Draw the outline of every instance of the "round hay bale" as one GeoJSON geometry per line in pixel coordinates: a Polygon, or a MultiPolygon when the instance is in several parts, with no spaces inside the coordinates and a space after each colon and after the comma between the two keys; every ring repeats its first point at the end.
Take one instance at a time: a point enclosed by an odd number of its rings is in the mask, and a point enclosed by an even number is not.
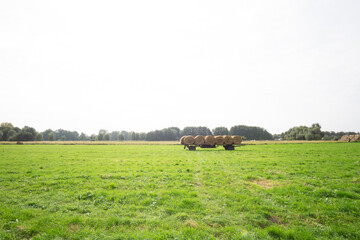
{"type": "Polygon", "coordinates": [[[195,146],[196,145],[200,145],[204,144],[205,140],[204,136],[200,135],[197,135],[194,139],[195,146]]]}
{"type": "Polygon", "coordinates": [[[213,137],[215,138],[215,144],[218,145],[223,145],[224,144],[224,140],[222,136],[217,136],[213,137]]]}
{"type": "Polygon", "coordinates": [[[190,145],[194,144],[194,137],[192,136],[185,136],[183,140],[185,146],[186,145],[190,145]]]}
{"type": "Polygon", "coordinates": [[[241,145],[242,140],[241,136],[232,136],[232,138],[233,144],[237,145],[241,145]]]}
{"type": "Polygon", "coordinates": [[[225,145],[229,145],[233,144],[233,140],[231,136],[225,135],[223,136],[224,142],[225,145]]]}
{"type": "Polygon", "coordinates": [[[184,145],[182,144],[184,144],[184,140],[185,136],[182,136],[180,139],[180,144],[184,145]]]}
{"type": "Polygon", "coordinates": [[[205,143],[211,145],[215,145],[216,141],[215,142],[215,137],[210,135],[206,135],[208,136],[205,136],[205,143]]]}

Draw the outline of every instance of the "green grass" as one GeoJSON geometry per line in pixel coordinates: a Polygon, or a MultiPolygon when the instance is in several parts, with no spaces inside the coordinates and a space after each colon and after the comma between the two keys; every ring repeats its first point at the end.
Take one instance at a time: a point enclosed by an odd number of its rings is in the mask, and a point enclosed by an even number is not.
{"type": "Polygon", "coordinates": [[[133,145],[84,146],[78,145],[0,145],[0,239],[188,239],[360,239],[360,143],[307,143],[303,144],[246,145],[235,151],[225,151],[221,148],[215,149],[202,149],[194,152],[183,150],[182,146],[170,145],[139,146],[133,145]]]}

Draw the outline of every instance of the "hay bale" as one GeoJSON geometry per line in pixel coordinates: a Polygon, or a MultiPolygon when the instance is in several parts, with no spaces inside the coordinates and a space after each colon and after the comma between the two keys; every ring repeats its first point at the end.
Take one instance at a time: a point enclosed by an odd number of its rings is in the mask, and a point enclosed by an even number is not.
{"type": "Polygon", "coordinates": [[[218,145],[223,145],[224,144],[224,140],[222,136],[215,136],[215,144],[218,145]]]}
{"type": "Polygon", "coordinates": [[[360,135],[355,135],[355,136],[352,141],[358,142],[359,140],[360,142],[360,135]]]}
{"type": "Polygon", "coordinates": [[[241,136],[231,136],[232,138],[233,144],[237,145],[241,145],[242,140],[241,136]]]}
{"type": "Polygon", "coordinates": [[[200,145],[204,144],[205,140],[204,136],[200,135],[197,135],[194,139],[194,144],[196,145],[200,145]]]}
{"type": "Polygon", "coordinates": [[[194,143],[194,137],[192,136],[185,136],[184,140],[183,138],[184,145],[193,145],[194,143]]]}
{"type": "Polygon", "coordinates": [[[215,137],[210,135],[206,135],[208,136],[205,136],[205,144],[214,145],[215,145],[216,141],[215,142],[215,137]]]}
{"type": "Polygon", "coordinates": [[[339,141],[346,142],[348,141],[349,137],[349,135],[343,135],[340,139],[339,141]]]}
{"type": "Polygon", "coordinates": [[[184,140],[185,136],[182,136],[180,139],[180,144],[184,145],[184,140]]]}
{"type": "Polygon", "coordinates": [[[233,140],[231,136],[225,135],[223,136],[224,142],[225,145],[229,145],[233,144],[233,140]]]}
{"type": "Polygon", "coordinates": [[[347,141],[351,142],[355,142],[360,141],[360,135],[349,135],[349,140],[347,141]]]}

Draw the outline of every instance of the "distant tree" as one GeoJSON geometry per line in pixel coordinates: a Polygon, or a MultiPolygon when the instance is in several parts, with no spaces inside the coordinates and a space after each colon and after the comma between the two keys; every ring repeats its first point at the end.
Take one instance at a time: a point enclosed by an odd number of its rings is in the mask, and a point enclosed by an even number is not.
{"type": "Polygon", "coordinates": [[[61,141],[65,141],[66,140],[66,136],[64,135],[62,136],[61,137],[61,141]]]}
{"type": "Polygon", "coordinates": [[[314,140],[314,135],[312,133],[308,132],[305,134],[305,140],[314,140]]]}
{"type": "Polygon", "coordinates": [[[285,140],[320,140],[323,138],[324,134],[325,133],[321,132],[321,128],[320,124],[316,123],[313,123],[311,127],[303,126],[299,126],[291,128],[287,131],[281,134],[285,140]]]}
{"type": "Polygon", "coordinates": [[[98,137],[97,135],[98,141],[102,141],[105,140],[105,135],[109,134],[108,133],[108,131],[104,129],[100,129],[102,130],[99,130],[98,137]]]}
{"type": "Polygon", "coordinates": [[[90,137],[91,142],[92,141],[96,141],[96,137],[97,138],[95,134],[92,134],[90,137]]]}
{"type": "Polygon", "coordinates": [[[51,132],[55,132],[53,130],[49,129],[45,130],[43,133],[42,131],[44,141],[50,141],[48,137],[51,132]]]}
{"type": "Polygon", "coordinates": [[[180,133],[181,135],[181,130],[177,127],[171,127],[167,128],[167,129],[172,131],[174,135],[175,135],[173,140],[177,140],[181,137],[180,133]]]}
{"type": "Polygon", "coordinates": [[[9,140],[11,139],[13,141],[34,141],[37,134],[36,130],[34,128],[27,126],[24,127],[9,139],[9,140]]]}
{"type": "Polygon", "coordinates": [[[151,131],[146,134],[145,135],[141,134],[141,139],[144,139],[148,141],[169,141],[178,140],[180,135],[180,129],[175,127],[171,127],[169,128],[165,128],[161,130],[159,130],[151,131]]]}
{"type": "Polygon", "coordinates": [[[36,138],[35,136],[35,141],[43,141],[43,134],[41,133],[37,133],[36,138]]]}
{"type": "Polygon", "coordinates": [[[156,131],[151,131],[146,134],[146,136],[145,140],[150,141],[163,141],[165,139],[164,135],[164,131],[158,130],[154,130],[156,131]]]}
{"type": "Polygon", "coordinates": [[[131,140],[131,137],[129,132],[125,131],[121,131],[121,133],[124,137],[124,140],[129,141],[127,140],[131,140]]]}
{"type": "Polygon", "coordinates": [[[324,135],[323,134],[321,131],[321,127],[319,123],[316,123],[312,124],[312,125],[310,129],[311,132],[314,137],[314,140],[321,140],[324,135]]]}
{"type": "Polygon", "coordinates": [[[227,135],[229,134],[229,130],[225,127],[215,127],[217,128],[213,129],[213,135],[227,135]]]}
{"type": "Polygon", "coordinates": [[[102,130],[99,130],[99,134],[101,134],[105,136],[107,133],[108,135],[108,131],[104,129],[100,129],[102,130]]]}
{"type": "Polygon", "coordinates": [[[80,140],[83,141],[87,139],[87,135],[86,137],[85,133],[82,132],[79,137],[80,140]]]}
{"type": "Polygon", "coordinates": [[[135,140],[138,141],[140,137],[140,134],[139,133],[135,133],[135,140]]]}
{"type": "Polygon", "coordinates": [[[144,141],[146,137],[146,133],[142,132],[139,134],[139,140],[144,141]]]}
{"type": "Polygon", "coordinates": [[[263,128],[252,126],[240,125],[238,125],[231,127],[229,134],[231,135],[237,135],[246,137],[247,140],[271,140],[274,138],[273,137],[268,131],[263,128]]]}
{"type": "Polygon", "coordinates": [[[110,139],[111,141],[115,141],[119,140],[119,136],[120,132],[118,131],[112,131],[110,134],[110,139]]]}
{"type": "Polygon", "coordinates": [[[78,132],[74,131],[70,131],[62,129],[59,129],[55,131],[56,137],[56,139],[60,139],[61,141],[62,136],[65,136],[66,140],[71,141],[75,141],[79,140],[79,136],[78,132]]]}
{"type": "Polygon", "coordinates": [[[163,131],[162,132],[163,137],[160,139],[157,140],[160,141],[166,141],[177,140],[179,139],[179,135],[177,130],[172,127],[173,128],[166,128],[159,131],[163,131]]]}
{"type": "Polygon", "coordinates": [[[118,138],[120,142],[121,141],[125,141],[123,140],[125,139],[123,134],[119,134],[118,138]]]}
{"type": "Polygon", "coordinates": [[[110,139],[110,135],[108,132],[106,135],[105,133],[104,139],[105,141],[109,141],[110,139]]]}
{"type": "Polygon", "coordinates": [[[101,133],[99,133],[97,137],[98,142],[99,141],[103,141],[104,137],[105,136],[101,133]]]}
{"type": "Polygon", "coordinates": [[[182,136],[189,135],[194,135],[192,136],[201,135],[212,135],[212,133],[210,129],[206,127],[201,127],[202,126],[198,127],[186,127],[182,130],[180,135],[182,136]]]}
{"type": "Polygon", "coordinates": [[[55,141],[56,140],[56,136],[54,132],[50,132],[48,135],[48,141],[55,141]]]}
{"type": "Polygon", "coordinates": [[[0,131],[0,141],[4,140],[2,139],[3,133],[4,132],[0,131]]]}
{"type": "Polygon", "coordinates": [[[8,140],[12,135],[16,134],[16,130],[15,130],[13,125],[12,124],[7,122],[4,122],[0,124],[0,130],[3,134],[2,136],[2,140],[7,141],[8,141],[8,140]]]}
{"type": "Polygon", "coordinates": [[[132,132],[131,136],[131,140],[134,141],[136,140],[136,136],[135,132],[132,132]]]}

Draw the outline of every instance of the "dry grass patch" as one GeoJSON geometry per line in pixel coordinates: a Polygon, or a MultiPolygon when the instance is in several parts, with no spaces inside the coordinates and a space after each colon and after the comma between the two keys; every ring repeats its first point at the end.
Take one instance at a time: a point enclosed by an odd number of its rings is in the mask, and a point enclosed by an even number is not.
{"type": "Polygon", "coordinates": [[[258,179],[260,180],[256,180],[252,181],[252,183],[257,185],[264,189],[270,189],[274,187],[280,186],[281,185],[277,182],[267,179],[258,179]]]}
{"type": "Polygon", "coordinates": [[[69,228],[71,232],[77,232],[79,229],[79,225],[77,224],[72,224],[72,226],[71,224],[69,228]]]}
{"type": "Polygon", "coordinates": [[[189,219],[185,221],[185,225],[189,227],[196,228],[200,227],[199,226],[199,225],[195,220],[189,219]]]}

